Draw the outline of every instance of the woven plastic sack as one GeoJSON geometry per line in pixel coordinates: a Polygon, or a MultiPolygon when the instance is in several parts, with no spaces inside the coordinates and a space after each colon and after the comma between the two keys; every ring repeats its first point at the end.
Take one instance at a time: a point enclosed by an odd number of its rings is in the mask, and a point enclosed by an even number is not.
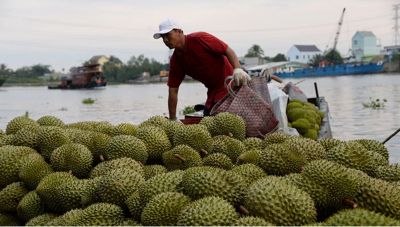
{"type": "MultiPolygon", "coordinates": [[[[246,137],[256,137],[263,138],[265,134],[275,131],[278,127],[278,121],[275,116],[270,103],[269,103],[263,98],[255,91],[247,85],[243,85],[237,91],[230,90],[230,92],[211,109],[210,115],[216,115],[222,112],[228,112],[236,114],[242,117],[246,124],[246,137]]],[[[268,89],[267,84],[265,82],[266,89],[268,89]]]]}

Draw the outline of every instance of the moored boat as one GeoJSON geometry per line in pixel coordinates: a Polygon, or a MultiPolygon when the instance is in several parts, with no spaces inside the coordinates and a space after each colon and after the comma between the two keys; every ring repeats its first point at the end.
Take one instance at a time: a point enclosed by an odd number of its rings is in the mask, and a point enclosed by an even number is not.
{"type": "Polygon", "coordinates": [[[103,74],[101,70],[100,64],[91,64],[80,67],[74,68],[69,76],[61,78],[61,83],[57,85],[49,85],[48,88],[51,89],[79,89],[90,88],[105,87],[107,83],[103,74]]]}
{"type": "Polygon", "coordinates": [[[357,64],[347,63],[349,64],[332,65],[321,67],[316,67],[302,68],[291,71],[275,72],[274,74],[279,77],[282,78],[318,77],[319,76],[332,76],[349,75],[372,74],[379,73],[383,72],[384,68],[384,64],[380,62],[379,63],[357,64]]]}

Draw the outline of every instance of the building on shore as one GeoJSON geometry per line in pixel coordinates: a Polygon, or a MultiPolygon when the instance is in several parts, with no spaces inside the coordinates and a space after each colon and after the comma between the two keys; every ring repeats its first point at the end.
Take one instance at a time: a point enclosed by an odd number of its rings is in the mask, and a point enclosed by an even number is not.
{"type": "Polygon", "coordinates": [[[377,38],[372,31],[358,31],[353,35],[352,40],[352,53],[355,58],[356,61],[361,62],[363,59],[368,58],[372,56],[380,55],[381,50],[381,46],[377,44],[377,38]]]}
{"type": "Polygon", "coordinates": [[[316,55],[321,55],[322,53],[320,49],[317,46],[313,45],[294,45],[288,50],[287,55],[287,60],[291,62],[296,62],[306,64],[310,62],[316,55]]]}

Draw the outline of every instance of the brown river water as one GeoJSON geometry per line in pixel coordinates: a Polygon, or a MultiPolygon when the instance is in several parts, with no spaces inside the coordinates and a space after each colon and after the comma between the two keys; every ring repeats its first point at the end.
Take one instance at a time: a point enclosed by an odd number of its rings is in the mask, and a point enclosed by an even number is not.
{"type": "MultiPolygon", "coordinates": [[[[15,117],[27,113],[35,120],[44,115],[53,115],[60,118],[66,123],[89,120],[108,121],[113,124],[128,122],[137,124],[154,115],[167,115],[168,111],[167,104],[168,91],[166,84],[158,84],[124,85],[111,85],[101,89],[89,90],[48,90],[45,86],[35,87],[0,87],[0,129],[5,130],[7,123],[15,117]],[[95,100],[94,104],[83,104],[82,99],[91,98],[95,100]]],[[[315,97],[314,82],[318,85],[319,96],[324,96],[329,105],[331,126],[334,138],[344,140],[359,139],[363,138],[383,141],[400,127],[400,74],[377,74],[373,75],[344,76],[291,79],[284,79],[284,83],[291,81],[295,83],[300,81],[298,85],[308,97],[315,97]],[[365,108],[362,103],[370,103],[370,98],[374,100],[379,99],[386,99],[385,106],[379,109],[365,108]]],[[[206,97],[206,89],[201,83],[193,82],[182,83],[179,93],[178,111],[187,106],[205,102],[206,97]]],[[[390,163],[398,163],[400,159],[400,133],[385,144],[390,152],[390,163]]]]}

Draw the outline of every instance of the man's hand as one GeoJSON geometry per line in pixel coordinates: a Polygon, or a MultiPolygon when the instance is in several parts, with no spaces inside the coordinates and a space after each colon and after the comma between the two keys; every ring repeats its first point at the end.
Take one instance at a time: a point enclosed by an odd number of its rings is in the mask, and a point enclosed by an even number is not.
{"type": "Polygon", "coordinates": [[[247,84],[248,83],[246,82],[251,80],[250,76],[242,69],[240,68],[235,68],[233,72],[233,79],[236,86],[240,86],[245,85],[247,84]]]}

